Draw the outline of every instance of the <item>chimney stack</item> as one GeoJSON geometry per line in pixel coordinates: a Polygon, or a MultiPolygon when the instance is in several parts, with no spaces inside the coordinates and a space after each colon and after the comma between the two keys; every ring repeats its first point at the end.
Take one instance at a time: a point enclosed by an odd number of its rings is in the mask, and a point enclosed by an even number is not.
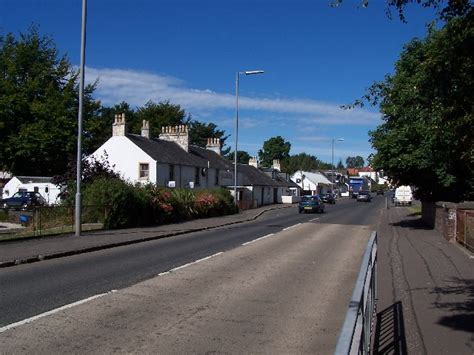
{"type": "Polygon", "coordinates": [[[212,150],[213,151],[220,155],[221,155],[221,143],[219,138],[208,138],[207,140],[206,149],[212,150]]]}
{"type": "Polygon", "coordinates": [[[281,172],[281,168],[280,161],[281,160],[275,159],[273,161],[272,167],[273,169],[278,171],[281,172]]]}
{"type": "Polygon", "coordinates": [[[141,131],[141,136],[146,138],[150,138],[150,132],[149,125],[149,121],[143,120],[141,131]]]}
{"type": "Polygon", "coordinates": [[[185,125],[179,125],[177,126],[166,126],[162,127],[161,132],[159,136],[159,139],[176,143],[183,149],[187,152],[189,152],[189,136],[188,127],[185,125]]]}
{"type": "Polygon", "coordinates": [[[249,165],[254,167],[257,168],[258,168],[258,161],[256,157],[252,157],[249,159],[249,163],[248,163],[249,165]]]}
{"type": "Polygon", "coordinates": [[[112,131],[112,135],[115,136],[126,136],[127,132],[127,127],[125,119],[125,113],[120,113],[122,114],[116,114],[115,116],[115,120],[113,124],[112,131]]]}

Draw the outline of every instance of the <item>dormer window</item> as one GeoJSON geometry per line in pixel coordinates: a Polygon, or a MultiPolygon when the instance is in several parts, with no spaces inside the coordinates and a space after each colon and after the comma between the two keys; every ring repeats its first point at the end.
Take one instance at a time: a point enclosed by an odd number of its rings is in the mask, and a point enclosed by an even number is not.
{"type": "Polygon", "coordinates": [[[142,180],[149,180],[149,163],[139,163],[139,179],[142,180]]]}

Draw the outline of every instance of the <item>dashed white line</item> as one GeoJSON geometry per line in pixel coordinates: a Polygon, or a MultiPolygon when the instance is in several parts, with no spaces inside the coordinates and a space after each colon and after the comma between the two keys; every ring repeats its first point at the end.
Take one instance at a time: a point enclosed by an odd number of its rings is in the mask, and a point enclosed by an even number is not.
{"type": "Polygon", "coordinates": [[[88,302],[93,300],[110,294],[116,292],[116,290],[112,290],[105,293],[95,295],[82,300],[77,301],[46,312],[40,314],[20,321],[10,324],[0,328],[0,334],[6,331],[34,321],[39,319],[59,312],[63,310],[69,309],[74,307],[88,302]]]}
{"type": "Polygon", "coordinates": [[[301,225],[301,223],[297,223],[297,224],[284,228],[283,227],[283,231],[285,231],[289,229],[293,228],[299,225],[301,225]]]}
{"type": "Polygon", "coordinates": [[[244,246],[261,240],[269,237],[275,234],[273,233],[269,233],[271,234],[268,234],[262,237],[246,242],[241,245],[244,246]]]}
{"type": "Polygon", "coordinates": [[[320,217],[317,217],[312,219],[309,221],[312,222],[320,219],[318,218],[320,217]]]}
{"type": "Polygon", "coordinates": [[[223,252],[219,252],[217,253],[203,258],[180,266],[172,269],[166,272],[164,272],[158,275],[159,276],[172,272],[179,270],[184,268],[195,264],[209,259],[217,256],[223,254],[223,252]]]}

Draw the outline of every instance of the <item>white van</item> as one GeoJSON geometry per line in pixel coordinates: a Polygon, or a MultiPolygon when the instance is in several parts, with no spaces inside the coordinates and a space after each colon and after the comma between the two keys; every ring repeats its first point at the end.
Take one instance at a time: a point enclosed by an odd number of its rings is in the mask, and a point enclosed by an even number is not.
{"type": "Polygon", "coordinates": [[[411,187],[404,185],[406,186],[401,186],[395,189],[394,200],[395,206],[402,205],[411,205],[413,200],[413,196],[411,187]]]}

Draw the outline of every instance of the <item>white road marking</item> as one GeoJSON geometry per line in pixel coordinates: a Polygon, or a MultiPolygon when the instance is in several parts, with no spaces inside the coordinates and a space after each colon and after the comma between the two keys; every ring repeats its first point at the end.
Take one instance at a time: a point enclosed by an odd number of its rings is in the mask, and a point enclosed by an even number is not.
{"type": "Polygon", "coordinates": [[[167,272],[166,272],[159,274],[159,276],[164,274],[176,271],[192,265],[209,259],[217,256],[223,254],[223,252],[219,252],[217,253],[206,257],[180,266],[172,269],[167,272]]]}
{"type": "Polygon", "coordinates": [[[40,314],[20,321],[10,324],[0,328],[0,334],[6,331],[23,325],[34,321],[47,316],[57,313],[63,310],[69,309],[74,307],[88,302],[93,300],[110,294],[116,292],[116,290],[112,290],[105,293],[95,295],[82,300],[77,301],[70,304],[66,305],[60,307],[40,314]]]}
{"type": "Polygon", "coordinates": [[[318,218],[320,217],[317,217],[312,219],[309,221],[312,222],[320,219],[318,218]]]}
{"type": "Polygon", "coordinates": [[[297,224],[284,228],[283,227],[283,231],[285,231],[289,229],[293,228],[299,225],[301,225],[301,223],[297,223],[297,224]]]}
{"type": "Polygon", "coordinates": [[[244,246],[261,240],[269,237],[275,234],[273,233],[269,233],[271,234],[268,234],[262,237],[252,240],[248,242],[243,243],[242,246],[244,246]]]}

